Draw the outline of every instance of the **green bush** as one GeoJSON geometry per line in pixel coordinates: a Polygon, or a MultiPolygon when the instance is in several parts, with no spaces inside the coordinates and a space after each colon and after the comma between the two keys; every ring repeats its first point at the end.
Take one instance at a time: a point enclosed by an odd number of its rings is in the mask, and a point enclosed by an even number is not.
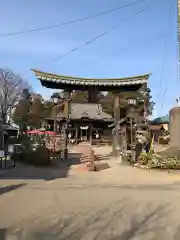
{"type": "Polygon", "coordinates": [[[139,161],[138,159],[139,164],[143,165],[147,165],[149,160],[150,160],[150,155],[145,152],[141,153],[141,155],[139,157],[139,161]]]}
{"type": "Polygon", "coordinates": [[[42,166],[49,165],[50,163],[50,159],[49,152],[47,148],[42,146],[40,146],[34,150],[32,148],[31,150],[26,152],[23,156],[24,156],[24,163],[29,164],[31,164],[37,166],[42,166]]]}
{"type": "Polygon", "coordinates": [[[18,153],[14,152],[12,155],[12,159],[16,162],[23,162],[24,157],[22,153],[18,153]]]}
{"type": "Polygon", "coordinates": [[[180,170],[180,161],[177,157],[173,156],[162,156],[158,154],[152,153],[144,154],[144,153],[140,155],[139,160],[138,162],[142,165],[146,165],[150,168],[167,169],[169,169],[180,170]]]}
{"type": "Polygon", "coordinates": [[[14,152],[12,156],[15,161],[19,161],[24,163],[27,164],[31,164],[36,166],[40,166],[49,165],[50,163],[50,155],[49,151],[42,142],[39,144],[34,145],[30,140],[26,139],[25,139],[19,147],[19,149],[16,149],[18,150],[14,152]]]}
{"type": "Polygon", "coordinates": [[[175,157],[167,157],[155,156],[148,162],[148,166],[151,168],[167,169],[171,169],[178,170],[180,169],[180,161],[175,157]]]}
{"type": "Polygon", "coordinates": [[[36,151],[35,150],[32,156],[33,157],[32,160],[34,165],[40,165],[38,166],[49,165],[50,163],[50,155],[49,151],[46,147],[42,146],[38,147],[36,151]]]}

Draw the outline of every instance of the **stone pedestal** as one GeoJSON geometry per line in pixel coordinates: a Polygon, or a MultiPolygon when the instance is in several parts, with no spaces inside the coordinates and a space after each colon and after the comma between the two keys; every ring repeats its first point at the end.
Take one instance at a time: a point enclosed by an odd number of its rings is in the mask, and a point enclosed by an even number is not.
{"type": "Polygon", "coordinates": [[[180,107],[178,106],[173,108],[172,108],[169,113],[170,119],[169,125],[170,135],[170,146],[173,147],[180,148],[180,107]]]}

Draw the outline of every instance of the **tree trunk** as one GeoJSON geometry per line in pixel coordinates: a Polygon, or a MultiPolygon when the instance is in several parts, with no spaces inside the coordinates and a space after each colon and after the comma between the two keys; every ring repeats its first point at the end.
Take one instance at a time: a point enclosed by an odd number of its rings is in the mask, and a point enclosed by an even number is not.
{"type": "Polygon", "coordinates": [[[0,121],[0,150],[2,150],[4,146],[4,136],[3,125],[0,121]]]}
{"type": "Polygon", "coordinates": [[[7,115],[4,113],[3,112],[1,118],[2,124],[7,124],[7,115]]]}

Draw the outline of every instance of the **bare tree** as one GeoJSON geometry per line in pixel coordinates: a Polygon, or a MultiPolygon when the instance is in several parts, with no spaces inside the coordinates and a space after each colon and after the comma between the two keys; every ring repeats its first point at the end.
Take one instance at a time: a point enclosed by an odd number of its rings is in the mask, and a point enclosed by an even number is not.
{"type": "Polygon", "coordinates": [[[10,70],[8,69],[4,69],[0,68],[0,119],[3,124],[7,123],[7,118],[9,114],[10,114],[12,110],[18,102],[21,97],[22,92],[24,89],[28,89],[30,88],[27,82],[25,81],[19,76],[14,73],[10,70]]]}

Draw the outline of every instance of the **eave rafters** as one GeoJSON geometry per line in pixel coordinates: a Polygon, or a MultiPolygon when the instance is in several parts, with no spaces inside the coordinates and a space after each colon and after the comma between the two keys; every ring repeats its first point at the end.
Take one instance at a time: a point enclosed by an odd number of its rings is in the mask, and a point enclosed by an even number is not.
{"type": "Polygon", "coordinates": [[[147,74],[133,77],[117,78],[108,78],[102,79],[94,78],[82,78],[74,77],[64,76],[48,73],[33,69],[32,71],[34,72],[36,77],[42,82],[62,84],[73,85],[79,85],[84,86],[82,85],[89,86],[117,86],[134,85],[147,83],[147,82],[149,78],[150,74],[147,74]]]}

